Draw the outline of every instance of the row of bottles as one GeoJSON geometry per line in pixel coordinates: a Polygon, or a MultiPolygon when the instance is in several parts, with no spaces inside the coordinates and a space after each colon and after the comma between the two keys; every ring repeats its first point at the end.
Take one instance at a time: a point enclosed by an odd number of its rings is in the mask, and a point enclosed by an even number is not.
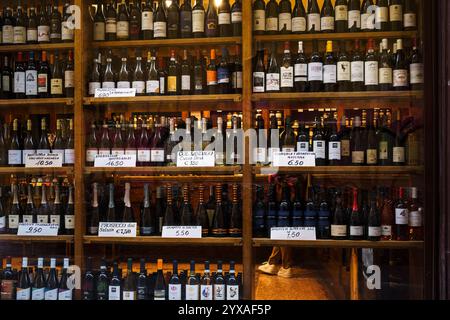
{"type": "Polygon", "coordinates": [[[58,234],[73,235],[75,227],[74,204],[74,189],[72,184],[66,179],[61,181],[56,178],[53,179],[40,177],[29,180],[19,179],[13,181],[7,193],[8,188],[4,186],[0,187],[0,233],[17,234],[20,222],[28,224],[35,223],[50,223],[59,225],[58,234]]]}
{"type": "Polygon", "coordinates": [[[133,271],[133,258],[128,258],[126,274],[123,278],[123,271],[119,267],[119,262],[113,261],[112,272],[108,270],[106,260],[102,260],[99,272],[93,272],[92,267],[92,258],[88,256],[86,270],[83,281],[82,300],[241,300],[242,274],[236,272],[234,260],[229,262],[229,272],[224,272],[222,261],[217,261],[217,271],[213,273],[209,261],[205,261],[203,274],[197,274],[195,261],[190,261],[190,270],[179,270],[177,260],[173,261],[172,271],[164,273],[162,259],[157,259],[157,271],[148,273],[146,259],[140,259],[139,272],[133,271]]]}
{"type": "Polygon", "coordinates": [[[58,6],[58,1],[50,1],[42,2],[36,6],[32,2],[28,9],[19,2],[16,8],[8,6],[3,7],[2,14],[0,18],[0,45],[38,44],[65,42],[74,42],[74,28],[71,16],[74,12],[69,9],[71,2],[66,0],[61,12],[58,6]]]}
{"type": "Polygon", "coordinates": [[[5,55],[2,61],[0,91],[1,98],[7,99],[46,98],[74,97],[74,64],[73,51],[69,50],[65,55],[56,52],[49,55],[47,51],[37,52],[32,51],[28,52],[24,52],[18,51],[12,63],[12,57],[5,55]]]}
{"type": "Polygon", "coordinates": [[[389,50],[389,39],[383,39],[380,43],[380,50],[376,53],[374,39],[368,39],[366,53],[362,52],[359,40],[355,40],[353,52],[347,53],[345,41],[340,42],[339,52],[336,52],[333,41],[327,41],[326,51],[323,55],[319,52],[317,41],[313,41],[313,50],[308,58],[304,51],[304,43],[299,40],[297,57],[292,56],[290,42],[285,42],[283,55],[280,60],[277,54],[276,46],[273,45],[266,64],[264,47],[259,46],[254,62],[253,71],[253,92],[257,93],[264,92],[309,92],[359,91],[422,90],[424,81],[424,67],[421,54],[414,38],[411,50],[406,51],[403,47],[403,39],[398,39],[394,44],[393,52],[389,50]]]}
{"type": "MultiPolygon", "coordinates": [[[[158,186],[153,193],[149,184],[143,184],[143,196],[140,200],[139,207],[139,215],[137,215],[131,201],[131,183],[126,183],[124,189],[124,196],[120,201],[116,201],[117,188],[112,183],[104,185],[92,183],[92,197],[87,210],[87,229],[89,235],[97,235],[99,222],[138,222],[140,236],[147,236],[161,235],[162,226],[202,226],[202,237],[240,237],[242,233],[242,206],[239,187],[236,183],[231,186],[218,184],[210,187],[208,202],[205,196],[205,185],[200,185],[194,188],[186,184],[181,187],[172,185],[158,186]]],[[[133,190],[133,195],[138,191],[133,190]]]]}
{"type": "Polygon", "coordinates": [[[217,7],[217,1],[209,1],[209,5],[206,11],[202,0],[196,0],[193,7],[190,0],[183,0],[182,4],[179,0],[165,1],[156,1],[152,0],[133,2],[123,1],[119,4],[113,1],[105,4],[98,0],[93,18],[93,41],[140,40],[190,38],[219,37],[242,36],[242,0],[236,0],[231,7],[229,0],[221,0],[217,7]]]}
{"type": "Polygon", "coordinates": [[[63,166],[71,166],[75,164],[74,143],[73,119],[56,119],[56,132],[52,134],[49,130],[48,121],[46,117],[42,117],[40,120],[36,121],[29,119],[23,124],[17,118],[13,120],[11,126],[4,124],[0,133],[0,165],[18,167],[25,165],[28,155],[40,154],[57,153],[61,155],[63,166]],[[40,123],[40,130],[36,129],[33,123],[40,123]]]}
{"type": "Polygon", "coordinates": [[[269,237],[271,227],[315,227],[317,239],[354,240],[370,240],[374,241],[385,240],[423,240],[423,219],[424,211],[418,196],[418,191],[416,187],[408,188],[391,188],[379,186],[369,190],[359,189],[352,187],[337,187],[311,186],[306,189],[306,196],[300,180],[293,182],[291,178],[284,180],[280,179],[278,183],[272,182],[267,187],[267,197],[264,186],[260,185],[256,186],[256,195],[253,212],[253,237],[269,237]]]}
{"type": "MultiPolygon", "coordinates": [[[[13,269],[11,257],[6,257],[6,267],[0,273],[1,291],[0,300],[73,300],[73,286],[69,271],[69,258],[64,258],[60,275],[58,271],[56,264],[58,259],[54,258],[50,258],[50,269],[44,269],[44,258],[40,257],[37,260],[37,264],[34,268],[30,266],[28,257],[22,257],[22,268],[19,270],[13,269]]],[[[1,268],[3,265],[3,260],[1,260],[1,268]]]]}
{"type": "Polygon", "coordinates": [[[417,30],[416,0],[376,0],[376,3],[372,0],[336,0],[333,7],[332,0],[324,0],[321,9],[317,0],[310,0],[306,8],[301,0],[295,0],[294,8],[291,0],[280,0],[278,4],[276,0],[269,0],[266,5],[264,0],[254,0],[253,5],[253,29],[255,34],[287,34],[292,33],[297,34],[323,32],[331,33],[336,32],[357,32],[417,30]]]}

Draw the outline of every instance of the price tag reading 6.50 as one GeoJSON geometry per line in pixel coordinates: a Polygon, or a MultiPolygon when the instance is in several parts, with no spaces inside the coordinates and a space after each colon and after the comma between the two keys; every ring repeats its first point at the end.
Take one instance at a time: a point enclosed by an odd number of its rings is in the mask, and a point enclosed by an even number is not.
{"type": "Polygon", "coordinates": [[[201,238],[202,234],[202,227],[200,226],[164,226],[162,232],[162,237],[165,238],[201,238]]]}

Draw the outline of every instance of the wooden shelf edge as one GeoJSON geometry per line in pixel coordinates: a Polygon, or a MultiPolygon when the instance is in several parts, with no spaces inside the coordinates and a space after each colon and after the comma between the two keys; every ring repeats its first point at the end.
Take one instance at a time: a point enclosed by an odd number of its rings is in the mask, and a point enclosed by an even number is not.
{"type": "Polygon", "coordinates": [[[213,45],[234,44],[238,44],[242,43],[242,37],[213,37],[211,38],[188,38],[170,39],[138,40],[116,41],[112,41],[92,42],[91,44],[93,48],[105,48],[140,47],[157,46],[161,47],[174,46],[209,46],[213,45]]]}
{"type": "Polygon", "coordinates": [[[227,174],[232,175],[241,173],[241,166],[226,166],[224,167],[206,167],[190,168],[168,167],[144,167],[122,168],[116,168],[114,169],[106,168],[86,167],[84,170],[85,174],[99,173],[124,174],[140,173],[151,174],[177,175],[182,174],[184,175],[189,174],[198,174],[221,175],[227,174]]]}
{"type": "Polygon", "coordinates": [[[74,99],[72,98],[39,98],[35,99],[0,99],[0,106],[19,106],[24,105],[22,106],[43,105],[66,105],[70,106],[74,105],[74,99]]]}
{"type": "Polygon", "coordinates": [[[28,174],[49,173],[57,173],[57,172],[69,174],[74,172],[74,167],[70,167],[50,168],[35,168],[15,167],[0,167],[0,174],[14,174],[21,173],[28,174]]]}
{"type": "Polygon", "coordinates": [[[85,105],[111,104],[130,103],[144,103],[153,104],[177,103],[200,102],[235,102],[237,103],[242,101],[242,95],[238,94],[219,94],[215,95],[188,95],[166,96],[141,96],[122,98],[103,98],[85,97],[83,100],[85,105]]]}
{"type": "Polygon", "coordinates": [[[156,237],[152,236],[148,237],[139,236],[134,238],[119,238],[109,237],[87,236],[83,237],[84,244],[117,244],[144,245],[165,245],[169,246],[188,245],[213,246],[242,246],[242,238],[215,238],[211,237],[198,239],[184,239],[166,238],[156,237]]]}
{"type": "Polygon", "coordinates": [[[59,43],[39,44],[35,44],[13,45],[4,45],[0,46],[0,52],[7,52],[28,51],[32,51],[53,50],[59,50],[57,49],[65,50],[74,49],[74,43],[70,42],[72,43],[59,43]]]}
{"type": "Polygon", "coordinates": [[[359,241],[347,240],[318,240],[304,241],[296,240],[292,241],[288,240],[274,240],[262,238],[253,238],[253,247],[268,246],[284,246],[305,247],[338,248],[363,248],[386,249],[422,249],[424,245],[424,241],[371,241],[363,240],[359,241]]]}
{"type": "Polygon", "coordinates": [[[63,242],[72,243],[74,240],[74,236],[70,235],[62,235],[54,237],[50,236],[21,236],[5,234],[1,234],[0,237],[0,242],[63,242]]]}
{"type": "Polygon", "coordinates": [[[317,173],[324,174],[358,174],[362,175],[373,174],[420,174],[424,172],[424,166],[319,166],[317,167],[281,167],[277,168],[267,167],[253,167],[254,174],[265,175],[272,174],[270,170],[278,169],[276,173],[309,173],[313,174],[317,173]]]}

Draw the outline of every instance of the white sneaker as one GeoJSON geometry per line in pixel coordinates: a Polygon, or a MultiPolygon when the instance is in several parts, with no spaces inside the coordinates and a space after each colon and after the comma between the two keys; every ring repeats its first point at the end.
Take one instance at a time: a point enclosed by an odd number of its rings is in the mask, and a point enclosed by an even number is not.
{"type": "Polygon", "coordinates": [[[292,278],[293,274],[292,273],[292,268],[287,268],[281,267],[278,272],[277,275],[284,278],[292,278]]]}
{"type": "Polygon", "coordinates": [[[269,264],[268,262],[264,262],[261,266],[258,267],[258,270],[262,272],[267,274],[276,275],[277,273],[277,266],[275,265],[269,264]]]}

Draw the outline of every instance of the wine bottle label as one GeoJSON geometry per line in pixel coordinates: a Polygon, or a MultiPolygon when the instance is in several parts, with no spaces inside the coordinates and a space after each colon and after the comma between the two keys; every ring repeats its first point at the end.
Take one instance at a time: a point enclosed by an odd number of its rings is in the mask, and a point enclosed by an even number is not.
{"type": "Polygon", "coordinates": [[[375,149],[367,149],[366,152],[367,164],[372,165],[378,164],[377,163],[377,150],[375,149]]]}
{"type": "MultiPolygon", "coordinates": [[[[89,82],[89,95],[93,96],[94,94],[95,96],[95,92],[97,88],[101,88],[102,86],[100,82],[89,82]]],[[[44,80],[47,81],[47,79],[44,80]]],[[[44,92],[46,92],[45,90],[44,92]]]]}
{"type": "Polygon", "coordinates": [[[381,67],[380,69],[379,67],[379,83],[382,84],[392,84],[393,79],[392,78],[392,68],[385,68],[381,67]]]}
{"type": "Polygon", "coordinates": [[[58,300],[72,300],[72,289],[59,289],[58,294],[58,300]]]}
{"type": "Polygon", "coordinates": [[[316,13],[312,13],[307,15],[308,19],[308,31],[311,31],[313,28],[313,26],[316,32],[322,31],[321,30],[321,21],[320,14],[316,13]]]}
{"type": "Polygon", "coordinates": [[[228,68],[225,68],[219,67],[217,71],[217,77],[219,85],[221,83],[226,84],[230,83],[230,76],[228,68]]]}
{"type": "Polygon", "coordinates": [[[166,81],[165,77],[160,77],[159,80],[159,86],[160,94],[163,95],[167,92],[165,92],[166,88],[165,90],[166,85],[166,81]]]}
{"type": "Polygon", "coordinates": [[[6,227],[6,216],[2,216],[1,218],[0,216],[0,230],[3,232],[6,227]]]}
{"type": "Polygon", "coordinates": [[[292,17],[291,13],[280,13],[278,18],[279,20],[279,31],[285,30],[286,31],[292,31],[292,17]]]}
{"type": "Polygon", "coordinates": [[[17,288],[16,291],[16,300],[30,300],[31,292],[31,288],[17,288]]]}
{"type": "Polygon", "coordinates": [[[243,74],[242,71],[236,71],[232,73],[232,88],[235,89],[242,89],[243,87],[243,77],[242,79],[243,74]]]}
{"type": "Polygon", "coordinates": [[[37,71],[35,70],[27,70],[25,74],[26,86],[26,95],[37,95],[38,91],[37,84],[37,71]]]}
{"type": "Polygon", "coordinates": [[[349,11],[348,12],[348,27],[349,29],[353,27],[356,23],[356,28],[359,29],[361,28],[361,14],[359,10],[351,10],[349,11]]]}
{"type": "Polygon", "coordinates": [[[135,88],[137,94],[143,94],[145,93],[146,85],[145,81],[133,81],[132,84],[132,88],[135,88]]]}
{"type": "Polygon", "coordinates": [[[75,228],[75,219],[74,215],[65,215],[64,218],[64,224],[65,228],[70,230],[75,228]]]}
{"type": "Polygon", "coordinates": [[[190,285],[186,284],[185,287],[186,292],[185,293],[185,300],[199,300],[199,286],[197,285],[190,285]]]}
{"type": "Polygon", "coordinates": [[[338,21],[346,21],[348,18],[348,9],[347,5],[339,5],[335,6],[335,20],[338,21]]]}
{"type": "Polygon", "coordinates": [[[128,81],[118,81],[117,84],[117,88],[123,88],[127,89],[131,87],[131,83],[128,81]]]}
{"type": "Polygon", "coordinates": [[[168,287],[169,292],[168,293],[168,300],[181,300],[181,284],[169,284],[168,287]]]}
{"type": "Polygon", "coordinates": [[[8,75],[3,75],[2,78],[2,87],[4,92],[9,92],[11,90],[10,87],[10,76],[8,75]]]}
{"type": "Polygon", "coordinates": [[[214,300],[225,300],[225,285],[223,284],[214,284],[213,286],[214,296],[214,300]]]}
{"type": "Polygon", "coordinates": [[[65,149],[64,152],[64,163],[67,164],[74,164],[75,156],[74,149],[65,149]]]}
{"type": "Polygon", "coordinates": [[[382,225],[381,228],[381,232],[382,236],[386,236],[388,237],[392,236],[392,226],[390,225],[382,225]]]}
{"type": "Polygon", "coordinates": [[[265,163],[266,159],[266,150],[265,148],[261,148],[257,147],[259,148],[255,148],[253,152],[253,161],[256,162],[260,162],[265,163]]]}
{"type": "Polygon", "coordinates": [[[138,155],[138,161],[141,162],[150,162],[151,158],[150,154],[150,150],[148,149],[138,149],[137,153],[138,155]]]}
{"type": "Polygon", "coordinates": [[[348,61],[341,61],[337,62],[337,81],[350,81],[351,79],[351,71],[350,62],[348,61]]]}
{"type": "Polygon", "coordinates": [[[237,285],[227,285],[226,288],[226,300],[239,300],[239,286],[237,285]]]}
{"type": "Polygon", "coordinates": [[[278,17],[269,17],[271,18],[266,18],[266,31],[278,31],[278,17]]]}
{"type": "Polygon", "coordinates": [[[217,71],[211,70],[207,70],[207,84],[208,86],[217,85],[217,71]]]}
{"type": "Polygon", "coordinates": [[[424,67],[423,63],[411,63],[410,66],[410,83],[413,84],[423,84],[424,82],[424,67]]]}
{"type": "Polygon", "coordinates": [[[74,88],[74,71],[72,70],[67,70],[65,71],[64,86],[66,88],[74,88]]]}
{"type": "Polygon", "coordinates": [[[45,295],[44,293],[45,300],[58,300],[58,289],[51,289],[49,290],[45,290],[45,295]]]}
{"type": "Polygon", "coordinates": [[[371,237],[380,237],[381,235],[381,227],[379,226],[369,226],[368,229],[368,236],[371,237]]]}
{"type": "Polygon", "coordinates": [[[120,156],[125,154],[125,152],[123,148],[112,148],[111,151],[111,155],[116,156],[120,156]]]}
{"type": "Polygon", "coordinates": [[[120,286],[111,286],[111,284],[108,288],[108,300],[115,300],[113,301],[121,300],[120,291],[120,286]]]}
{"type": "Polygon", "coordinates": [[[352,163],[355,164],[363,164],[364,162],[364,151],[352,151],[352,163]]]}
{"type": "Polygon", "coordinates": [[[23,215],[22,218],[22,222],[26,224],[30,224],[33,223],[33,215],[23,215]]]}
{"type": "Polygon", "coordinates": [[[305,32],[306,30],[306,19],[303,17],[295,17],[293,18],[292,19],[292,32],[305,32]]]}
{"type": "Polygon", "coordinates": [[[58,224],[56,225],[60,226],[60,216],[58,215],[50,215],[50,223],[53,224],[58,224]]]}
{"type": "Polygon", "coordinates": [[[362,13],[361,16],[361,29],[364,30],[371,30],[375,29],[375,24],[373,23],[373,19],[371,19],[369,18],[373,15],[369,13],[362,13]]]}
{"type": "Polygon", "coordinates": [[[73,41],[74,37],[74,31],[67,21],[63,21],[61,24],[62,34],[61,39],[62,37],[62,41],[73,41]]]}
{"type": "Polygon", "coordinates": [[[8,228],[13,229],[17,229],[19,224],[19,215],[8,214],[8,228]]]}
{"type": "Polygon", "coordinates": [[[297,152],[309,152],[309,143],[307,142],[297,142],[297,152]]]}
{"type": "Polygon", "coordinates": [[[36,152],[38,154],[43,154],[45,155],[50,153],[50,149],[37,149],[36,152]]]}
{"type": "Polygon", "coordinates": [[[91,226],[87,229],[89,230],[89,234],[94,235],[98,234],[98,226],[91,226]]]}
{"type": "Polygon", "coordinates": [[[335,225],[331,224],[331,236],[334,237],[346,237],[347,235],[347,225],[335,225]]]}
{"type": "Polygon", "coordinates": [[[398,70],[394,70],[393,73],[393,86],[396,87],[404,87],[408,86],[408,71],[404,69],[400,69],[398,70]]]}
{"type": "Polygon", "coordinates": [[[231,24],[231,16],[229,12],[227,13],[219,13],[218,16],[218,24],[221,25],[231,24]]]}
{"type": "Polygon", "coordinates": [[[404,163],[405,161],[405,148],[403,147],[393,147],[393,162],[396,163],[404,163]]]}
{"type": "Polygon", "coordinates": [[[253,13],[253,30],[258,31],[265,31],[265,10],[254,10],[253,13]]]}
{"type": "Polygon", "coordinates": [[[190,91],[191,89],[191,76],[189,75],[182,75],[181,78],[181,90],[185,90],[190,91]]]}
{"type": "Polygon", "coordinates": [[[321,24],[320,29],[321,27],[321,31],[333,31],[334,29],[334,17],[321,17],[321,21],[320,19],[321,24]]]}
{"type": "Polygon", "coordinates": [[[310,62],[312,63],[308,63],[308,81],[323,81],[323,63],[319,62],[310,62]]]}
{"type": "Polygon", "coordinates": [[[46,74],[42,74],[42,73],[37,75],[37,89],[38,93],[48,93],[48,75],[46,74]]]}
{"type": "Polygon", "coordinates": [[[365,85],[377,85],[379,84],[378,75],[378,61],[366,61],[364,64],[364,75],[365,73],[364,79],[365,85]]]}
{"type": "Polygon", "coordinates": [[[192,31],[192,17],[191,12],[187,11],[182,11],[180,14],[180,19],[181,23],[180,30],[182,34],[185,33],[190,34],[192,31]]]}
{"type": "Polygon", "coordinates": [[[1,282],[1,300],[12,300],[15,298],[14,291],[15,293],[16,283],[17,283],[16,280],[9,280],[3,279],[1,282]]]}
{"type": "Polygon", "coordinates": [[[136,292],[132,291],[125,291],[125,289],[122,293],[122,296],[123,300],[136,300],[136,292]]]}
{"type": "Polygon", "coordinates": [[[14,72],[14,93],[25,93],[25,72],[14,72]]]}
{"type": "MultiPolygon", "coordinates": [[[[102,88],[115,88],[116,86],[115,82],[109,81],[105,81],[103,82],[102,83],[102,88]]],[[[95,94],[95,89],[94,92],[95,94]]]]}
{"type": "Polygon", "coordinates": [[[95,160],[95,158],[98,153],[98,149],[94,148],[88,148],[86,151],[86,161],[89,162],[94,162],[95,160]]]}
{"type": "Polygon", "coordinates": [[[295,152],[295,147],[293,146],[283,146],[281,150],[283,151],[281,152],[286,152],[288,153],[295,152]]]}
{"type": "Polygon", "coordinates": [[[238,12],[232,12],[231,15],[231,22],[234,23],[238,23],[242,22],[242,12],[240,11],[236,11],[238,12]]]}
{"type": "Polygon", "coordinates": [[[160,91],[159,85],[159,81],[157,80],[148,80],[146,83],[146,90],[147,94],[158,94],[160,91]]]}
{"type": "Polygon", "coordinates": [[[404,27],[407,28],[415,28],[416,26],[416,14],[414,13],[406,13],[403,15],[404,27]]]}
{"type": "Polygon", "coordinates": [[[110,33],[115,34],[117,33],[117,22],[116,18],[106,18],[106,25],[105,29],[106,33],[110,33]]]}
{"type": "Polygon", "coordinates": [[[168,76],[168,92],[177,92],[177,77],[175,76],[168,76]]]}
{"type": "Polygon", "coordinates": [[[200,300],[213,300],[213,286],[211,285],[201,285],[200,288],[200,300]]]}
{"type": "Polygon", "coordinates": [[[50,82],[50,93],[53,95],[62,95],[63,93],[63,79],[53,78],[50,82]]]}
{"type": "Polygon", "coordinates": [[[279,91],[280,89],[280,74],[278,73],[267,73],[266,76],[266,87],[267,91],[279,91]]]}
{"type": "Polygon", "coordinates": [[[305,82],[307,81],[308,69],[308,64],[300,63],[302,64],[295,64],[294,66],[295,82],[305,82]]]}
{"type": "Polygon", "coordinates": [[[389,17],[388,17],[389,15],[388,11],[389,11],[387,7],[381,7],[377,6],[376,8],[375,15],[375,24],[378,24],[384,22],[388,22],[389,17]]]}
{"type": "Polygon", "coordinates": [[[8,150],[8,164],[11,165],[18,165],[22,164],[22,151],[20,150],[8,150]]]}
{"type": "Polygon", "coordinates": [[[410,211],[409,214],[409,223],[408,223],[410,227],[422,227],[422,215],[420,211],[410,211]]]}
{"type": "Polygon", "coordinates": [[[27,40],[26,35],[26,28],[22,26],[15,26],[13,29],[13,40],[14,44],[25,44],[27,40]]]}
{"type": "Polygon", "coordinates": [[[151,162],[164,162],[165,160],[165,158],[164,149],[152,149],[151,152],[151,162]]]}
{"type": "Polygon", "coordinates": [[[402,21],[403,15],[402,9],[402,5],[391,5],[389,8],[389,12],[390,20],[391,22],[396,21],[402,21]]]}
{"type": "Polygon", "coordinates": [[[37,215],[37,223],[49,223],[49,219],[48,215],[37,215]]]}
{"type": "Polygon", "coordinates": [[[313,141],[313,151],[315,154],[315,158],[318,159],[326,159],[326,142],[322,140],[315,140],[317,141],[313,141]]]}
{"type": "Polygon", "coordinates": [[[409,221],[409,212],[407,209],[403,208],[396,208],[395,211],[395,221],[396,225],[408,225],[409,221]]]}
{"type": "Polygon", "coordinates": [[[192,31],[195,33],[203,33],[205,30],[205,14],[204,10],[193,10],[192,13],[192,31]]]}
{"type": "Polygon", "coordinates": [[[328,83],[335,84],[337,80],[337,78],[336,65],[332,64],[334,65],[324,65],[323,68],[324,76],[324,80],[323,80],[325,84],[330,84],[328,83]]]}
{"type": "Polygon", "coordinates": [[[125,149],[125,155],[135,155],[137,158],[137,149],[125,149]]]}
{"type": "Polygon", "coordinates": [[[341,142],[335,141],[329,141],[328,144],[329,152],[328,159],[331,160],[341,160],[341,142]]]}
{"type": "Polygon", "coordinates": [[[141,29],[144,31],[153,30],[153,13],[148,11],[145,11],[141,13],[141,29]]]}
{"type": "Polygon", "coordinates": [[[167,36],[167,23],[165,22],[156,21],[158,22],[154,22],[154,37],[157,38],[166,38],[167,36]]]}
{"type": "Polygon", "coordinates": [[[253,92],[258,93],[264,92],[265,90],[265,73],[263,72],[253,72],[253,92]]]}
{"type": "Polygon", "coordinates": [[[105,23],[103,22],[95,22],[94,25],[94,31],[93,40],[96,41],[104,41],[105,39],[105,23]]]}
{"type": "Polygon", "coordinates": [[[350,236],[363,236],[364,230],[363,226],[350,226],[350,236]]]}
{"type": "Polygon", "coordinates": [[[14,29],[12,25],[4,25],[2,28],[2,32],[3,40],[2,38],[4,44],[12,44],[14,40],[14,29]]]}
{"type": "Polygon", "coordinates": [[[378,153],[380,161],[381,160],[387,160],[388,158],[388,142],[386,141],[380,141],[379,144],[379,148],[378,153]]]}
{"type": "Polygon", "coordinates": [[[50,26],[47,26],[41,25],[39,26],[38,27],[38,42],[49,42],[50,40],[50,26]]]}
{"type": "Polygon", "coordinates": [[[32,288],[31,296],[31,300],[44,300],[45,298],[45,288],[32,288]]]}
{"type": "Polygon", "coordinates": [[[280,76],[281,80],[280,85],[282,88],[293,88],[294,84],[294,68],[291,66],[287,67],[283,66],[281,67],[280,68],[280,76]]]}
{"type": "Polygon", "coordinates": [[[350,156],[350,140],[341,140],[341,156],[348,157],[350,156]]]}
{"type": "Polygon", "coordinates": [[[128,38],[129,34],[129,22],[127,21],[118,21],[117,24],[117,38],[121,39],[126,38],[128,38]]]}

